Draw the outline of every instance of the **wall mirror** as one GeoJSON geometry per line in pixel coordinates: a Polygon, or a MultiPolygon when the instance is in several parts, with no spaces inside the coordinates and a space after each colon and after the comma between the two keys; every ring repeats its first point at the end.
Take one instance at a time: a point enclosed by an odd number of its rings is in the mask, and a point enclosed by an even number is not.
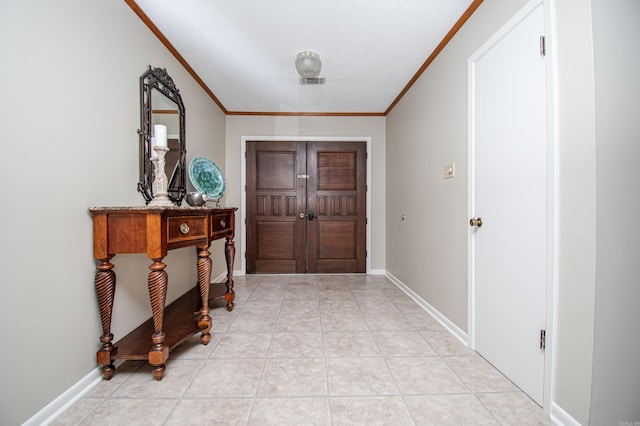
{"type": "Polygon", "coordinates": [[[175,205],[180,205],[186,193],[186,180],[185,163],[186,155],[185,132],[185,109],[179,91],[165,69],[150,67],[140,78],[141,126],[139,134],[140,168],[140,180],[138,184],[138,189],[142,194],[147,204],[154,198],[154,168],[151,159],[152,154],[151,139],[153,135],[154,125],[161,124],[167,126],[167,142],[169,150],[165,157],[165,171],[168,181],[168,197],[175,205]]]}

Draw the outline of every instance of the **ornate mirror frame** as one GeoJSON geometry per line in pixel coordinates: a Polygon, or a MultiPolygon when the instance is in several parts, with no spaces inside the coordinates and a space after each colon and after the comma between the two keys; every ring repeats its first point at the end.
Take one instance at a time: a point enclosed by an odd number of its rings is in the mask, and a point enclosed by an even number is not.
{"type": "Polygon", "coordinates": [[[154,121],[154,97],[162,95],[168,99],[164,100],[176,103],[179,119],[179,127],[177,147],[169,147],[173,154],[177,154],[177,158],[173,161],[167,161],[166,172],[168,183],[168,197],[176,205],[180,205],[186,193],[186,171],[185,109],[181,96],[172,79],[165,69],[150,67],[140,78],[141,129],[139,130],[140,178],[137,191],[141,192],[147,205],[154,197],[154,168],[151,159],[151,140],[154,121]]]}

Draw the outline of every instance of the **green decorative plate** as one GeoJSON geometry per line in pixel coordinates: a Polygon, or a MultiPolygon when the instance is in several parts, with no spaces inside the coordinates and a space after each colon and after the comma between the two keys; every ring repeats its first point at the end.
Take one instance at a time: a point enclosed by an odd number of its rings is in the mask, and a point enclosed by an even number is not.
{"type": "Polygon", "coordinates": [[[189,176],[192,183],[196,190],[207,195],[212,199],[219,199],[222,197],[226,187],[225,179],[222,173],[215,163],[203,157],[197,157],[192,159],[189,166],[189,176]]]}

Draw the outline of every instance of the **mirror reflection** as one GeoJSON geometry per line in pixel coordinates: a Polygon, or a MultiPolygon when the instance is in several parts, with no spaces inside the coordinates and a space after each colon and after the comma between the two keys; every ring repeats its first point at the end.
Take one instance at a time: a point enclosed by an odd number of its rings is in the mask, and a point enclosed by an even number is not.
{"type": "Polygon", "coordinates": [[[186,155],[185,140],[185,118],[184,105],[178,90],[166,70],[149,66],[149,70],[140,77],[141,97],[140,161],[140,180],[138,184],[138,189],[142,194],[147,204],[154,198],[155,191],[154,184],[155,177],[153,164],[151,160],[154,153],[152,149],[152,142],[154,125],[161,125],[166,126],[168,151],[165,157],[165,173],[168,179],[168,186],[167,190],[169,198],[175,205],[180,205],[186,193],[185,159],[186,155]]]}
{"type": "Polygon", "coordinates": [[[167,141],[169,150],[165,157],[166,164],[165,167],[165,172],[168,178],[169,188],[180,183],[179,167],[180,155],[180,118],[178,106],[174,102],[167,98],[160,92],[154,89],[151,93],[151,101],[152,105],[151,116],[151,128],[153,134],[154,125],[160,124],[166,126],[167,130],[167,141]]]}

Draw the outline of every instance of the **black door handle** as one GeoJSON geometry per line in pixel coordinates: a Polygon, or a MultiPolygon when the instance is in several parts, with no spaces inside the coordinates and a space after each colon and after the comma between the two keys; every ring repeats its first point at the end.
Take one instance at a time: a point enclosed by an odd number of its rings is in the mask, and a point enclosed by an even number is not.
{"type": "Polygon", "coordinates": [[[313,220],[315,216],[313,212],[314,211],[309,211],[307,214],[308,221],[309,220],[313,220]]]}

